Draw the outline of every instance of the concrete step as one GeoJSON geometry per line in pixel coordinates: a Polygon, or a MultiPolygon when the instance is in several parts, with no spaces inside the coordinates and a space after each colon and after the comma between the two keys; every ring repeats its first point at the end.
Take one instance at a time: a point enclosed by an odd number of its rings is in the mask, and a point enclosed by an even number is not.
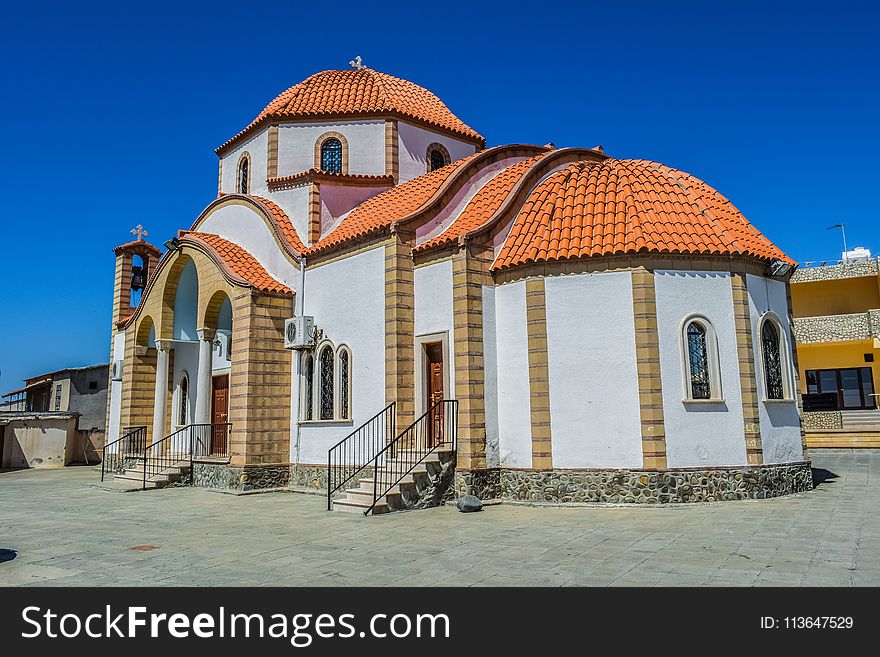
{"type": "MultiPolygon", "coordinates": [[[[367,506],[372,500],[374,492],[372,486],[368,487],[347,489],[346,493],[346,501],[357,502],[362,502],[367,500],[367,506]]],[[[401,494],[399,489],[388,491],[385,496],[379,498],[385,501],[387,497],[399,497],[401,494]]]]}

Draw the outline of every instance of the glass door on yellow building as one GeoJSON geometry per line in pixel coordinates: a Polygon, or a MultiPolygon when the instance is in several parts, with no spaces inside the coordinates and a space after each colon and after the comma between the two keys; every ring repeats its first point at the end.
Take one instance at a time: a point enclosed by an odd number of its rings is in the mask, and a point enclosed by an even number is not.
{"type": "Polygon", "coordinates": [[[862,368],[848,368],[821,370],[810,370],[806,371],[807,393],[811,395],[821,394],[837,396],[837,408],[841,410],[851,410],[872,409],[876,408],[876,402],[871,367],[862,368]]]}

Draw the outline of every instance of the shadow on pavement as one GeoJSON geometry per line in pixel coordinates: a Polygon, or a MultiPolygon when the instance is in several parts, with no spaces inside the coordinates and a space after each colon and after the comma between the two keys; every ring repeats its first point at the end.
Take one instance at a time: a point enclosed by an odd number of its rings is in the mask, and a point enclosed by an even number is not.
{"type": "Polygon", "coordinates": [[[0,563],[13,560],[17,557],[17,553],[15,550],[0,548],[0,563]]]}
{"type": "Polygon", "coordinates": [[[838,475],[826,469],[820,468],[812,468],[812,474],[814,486],[816,489],[827,482],[830,482],[839,477],[838,475]]]}

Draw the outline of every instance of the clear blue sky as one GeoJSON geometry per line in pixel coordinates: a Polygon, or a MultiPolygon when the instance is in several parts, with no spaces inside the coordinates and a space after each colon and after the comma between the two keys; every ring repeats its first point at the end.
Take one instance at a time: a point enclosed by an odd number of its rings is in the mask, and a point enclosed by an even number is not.
{"type": "Polygon", "coordinates": [[[840,233],[824,231],[831,223],[846,222],[849,242],[880,250],[877,233],[880,136],[878,102],[880,12],[876,2],[558,2],[328,3],[294,1],[194,3],[6,3],[0,45],[0,127],[4,152],[0,164],[0,391],[15,389],[24,376],[108,360],[114,246],[130,239],[129,229],[142,222],[158,245],[184,227],[216,196],[217,160],[212,150],[246,125],[276,94],[316,71],[343,67],[358,53],[369,67],[417,82],[433,91],[493,145],[512,142],[582,146],[602,144],[611,156],[653,159],[693,173],[724,193],[765,233],[798,261],[840,257],[840,233]]]}

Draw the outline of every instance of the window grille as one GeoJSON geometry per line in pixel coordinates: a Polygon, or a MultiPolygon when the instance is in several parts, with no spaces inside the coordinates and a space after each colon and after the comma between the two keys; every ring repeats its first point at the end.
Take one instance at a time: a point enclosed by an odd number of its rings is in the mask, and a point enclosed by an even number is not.
{"type": "Polygon", "coordinates": [[[766,391],[768,399],[784,399],[784,391],[779,332],[773,321],[767,320],[763,325],[761,333],[766,391]]]}
{"type": "Polygon", "coordinates": [[[320,420],[330,420],[334,419],[333,371],[334,365],[334,357],[333,350],[328,346],[321,351],[320,358],[320,420]]]}
{"type": "Polygon", "coordinates": [[[333,173],[342,173],[342,144],[340,140],[335,138],[325,140],[321,147],[321,170],[333,173]]]}
{"type": "Polygon", "coordinates": [[[347,350],[341,350],[339,357],[339,376],[340,398],[340,419],[349,419],[349,379],[350,375],[349,366],[349,355],[347,350]]]}
{"type": "Polygon", "coordinates": [[[242,194],[249,194],[249,158],[245,157],[241,161],[239,169],[239,192],[242,194]]]}
{"type": "Polygon", "coordinates": [[[711,399],[711,388],[706,334],[706,328],[697,322],[692,322],[687,328],[688,354],[692,399],[711,399]]]}
{"type": "Polygon", "coordinates": [[[313,385],[314,363],[312,355],[306,355],[303,367],[303,400],[304,404],[303,415],[304,420],[314,420],[313,407],[313,385]]]}
{"type": "Polygon", "coordinates": [[[430,152],[430,171],[436,170],[446,165],[447,164],[446,159],[444,155],[440,150],[435,149],[430,152]]]}

